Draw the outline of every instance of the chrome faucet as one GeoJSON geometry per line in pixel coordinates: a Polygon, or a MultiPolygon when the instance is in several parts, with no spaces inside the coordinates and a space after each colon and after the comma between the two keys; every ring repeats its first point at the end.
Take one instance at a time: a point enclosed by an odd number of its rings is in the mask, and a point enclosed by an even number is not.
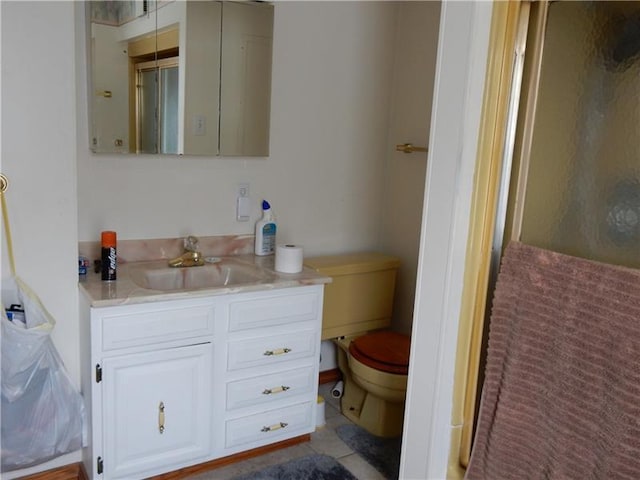
{"type": "Polygon", "coordinates": [[[190,235],[184,239],[184,253],[180,256],[169,261],[169,267],[185,267],[202,266],[205,262],[203,256],[198,250],[198,245],[199,241],[197,237],[190,235]]]}

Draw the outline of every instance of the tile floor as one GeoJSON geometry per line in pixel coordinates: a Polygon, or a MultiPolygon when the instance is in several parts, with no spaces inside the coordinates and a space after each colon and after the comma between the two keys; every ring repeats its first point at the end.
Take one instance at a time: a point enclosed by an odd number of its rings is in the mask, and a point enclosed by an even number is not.
{"type": "Polygon", "coordinates": [[[325,399],[325,413],[326,425],[312,433],[310,441],[284,449],[196,475],[188,477],[188,480],[228,480],[236,476],[265,468],[269,466],[281,463],[300,457],[313,454],[322,454],[334,457],[356,477],[360,480],[385,480],[385,477],[356,453],[337,436],[335,429],[342,424],[351,422],[339,412],[339,400],[332,397],[330,393],[333,383],[328,384],[320,385],[319,392],[325,399]]]}

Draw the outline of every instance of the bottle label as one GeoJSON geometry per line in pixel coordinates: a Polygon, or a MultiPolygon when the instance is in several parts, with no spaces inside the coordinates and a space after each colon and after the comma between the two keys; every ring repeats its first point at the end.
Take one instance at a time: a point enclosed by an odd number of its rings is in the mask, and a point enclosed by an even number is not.
{"type": "Polygon", "coordinates": [[[262,251],[271,253],[275,252],[276,230],[276,223],[269,223],[264,225],[262,229],[262,251]]]}
{"type": "Polygon", "coordinates": [[[101,252],[102,268],[102,280],[109,281],[116,280],[116,270],[117,266],[116,255],[116,247],[103,247],[101,252]]]}

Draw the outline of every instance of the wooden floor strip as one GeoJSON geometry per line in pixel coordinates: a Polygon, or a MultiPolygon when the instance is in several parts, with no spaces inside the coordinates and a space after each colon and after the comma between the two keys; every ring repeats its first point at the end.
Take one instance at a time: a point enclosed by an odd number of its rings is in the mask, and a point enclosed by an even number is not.
{"type": "Polygon", "coordinates": [[[71,464],[41,472],[22,477],[18,480],[88,480],[88,477],[82,463],[78,462],[78,463],[71,464]]]}
{"type": "MultiPolygon", "coordinates": [[[[152,477],[147,480],[181,480],[188,476],[205,472],[231,464],[302,443],[310,441],[310,434],[306,434],[297,437],[225,457],[195,465],[152,477]]],[[[16,480],[88,480],[88,476],[82,463],[76,463],[22,477],[16,480]]]]}
{"type": "Polygon", "coordinates": [[[184,468],[171,472],[152,477],[147,480],[181,480],[188,476],[198,474],[244,460],[256,457],[274,451],[310,441],[310,433],[297,437],[236,454],[196,465],[184,468]]]}
{"type": "Polygon", "coordinates": [[[320,372],[319,377],[319,384],[323,384],[335,382],[342,379],[342,375],[339,369],[337,367],[336,369],[328,370],[320,372]]]}

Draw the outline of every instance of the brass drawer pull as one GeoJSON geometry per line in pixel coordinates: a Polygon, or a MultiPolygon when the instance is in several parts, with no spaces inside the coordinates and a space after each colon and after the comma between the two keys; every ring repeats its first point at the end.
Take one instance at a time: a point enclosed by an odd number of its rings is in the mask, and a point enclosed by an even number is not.
{"type": "Polygon", "coordinates": [[[265,395],[266,395],[283,392],[288,390],[291,388],[288,386],[279,386],[277,387],[272,388],[268,389],[266,389],[261,393],[265,395]]]}
{"type": "Polygon", "coordinates": [[[284,347],[286,348],[281,348],[273,350],[268,350],[263,353],[263,355],[267,356],[280,355],[285,354],[291,352],[291,350],[292,349],[284,347]]]}
{"type": "Polygon", "coordinates": [[[159,430],[160,434],[163,434],[165,429],[164,422],[165,424],[165,407],[163,402],[161,401],[158,408],[159,408],[158,419],[159,426],[159,430]]]}
{"type": "Polygon", "coordinates": [[[288,423],[281,422],[270,426],[264,426],[261,430],[261,432],[268,432],[278,430],[287,427],[288,423]]]}

